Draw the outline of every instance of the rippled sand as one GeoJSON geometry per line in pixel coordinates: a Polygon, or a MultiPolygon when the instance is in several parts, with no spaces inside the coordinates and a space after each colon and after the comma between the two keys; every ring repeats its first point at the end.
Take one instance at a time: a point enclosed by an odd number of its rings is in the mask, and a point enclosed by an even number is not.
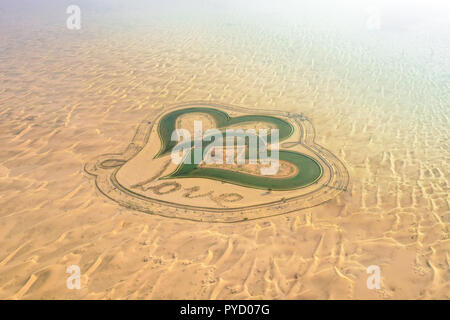
{"type": "Polygon", "coordinates": [[[450,211],[449,207],[450,27],[437,19],[406,22],[398,26],[387,18],[379,31],[364,28],[365,6],[344,10],[353,20],[325,9],[307,6],[291,17],[289,8],[256,11],[220,4],[182,6],[144,5],[140,2],[125,8],[102,1],[80,2],[83,20],[80,32],[65,29],[67,3],[38,5],[26,0],[19,4],[9,0],[0,4],[0,240],[0,298],[39,299],[135,299],[242,299],[253,298],[276,299],[423,299],[450,298],[450,211]],[[153,216],[121,207],[98,192],[92,179],[82,170],[85,163],[100,154],[121,152],[128,145],[140,121],[154,115],[168,105],[197,100],[221,102],[251,108],[301,112],[314,122],[318,142],[340,157],[351,173],[348,191],[321,206],[276,217],[233,224],[209,224],[153,216]],[[66,289],[66,267],[79,264],[82,275],[82,290],[66,289]],[[381,290],[368,290],[366,267],[377,264],[381,269],[381,290]]]}

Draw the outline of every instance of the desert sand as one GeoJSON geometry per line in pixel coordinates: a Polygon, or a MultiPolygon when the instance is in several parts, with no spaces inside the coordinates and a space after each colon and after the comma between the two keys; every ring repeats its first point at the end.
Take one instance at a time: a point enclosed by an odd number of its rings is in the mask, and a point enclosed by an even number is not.
{"type": "Polygon", "coordinates": [[[145,11],[143,2],[124,8],[113,2],[103,11],[103,1],[91,6],[82,1],[83,22],[81,31],[65,29],[65,3],[37,6],[28,1],[20,5],[10,0],[1,3],[0,16],[0,299],[450,299],[449,119],[449,29],[424,21],[398,26],[388,19],[381,30],[367,30],[364,26],[364,6],[354,8],[354,20],[324,9],[299,10],[296,17],[285,16],[293,10],[256,11],[213,5],[205,9],[196,3],[174,9],[153,4],[145,11]],[[148,214],[122,206],[101,194],[84,166],[98,155],[125,151],[140,124],[170,106],[189,101],[212,101],[261,110],[278,110],[304,114],[314,124],[317,142],[338,156],[348,169],[350,180],[346,191],[318,206],[281,215],[234,223],[216,223],[191,221],[148,214]],[[381,289],[371,291],[366,285],[368,266],[377,264],[381,271],[381,289]],[[67,289],[67,266],[78,265],[81,270],[81,290],[67,289]]]}

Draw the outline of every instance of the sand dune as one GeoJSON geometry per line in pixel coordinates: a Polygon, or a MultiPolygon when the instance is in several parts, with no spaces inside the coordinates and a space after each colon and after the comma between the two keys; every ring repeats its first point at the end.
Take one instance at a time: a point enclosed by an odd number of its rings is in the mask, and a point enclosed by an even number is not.
{"type": "Polygon", "coordinates": [[[135,18],[127,29],[113,23],[114,15],[94,20],[79,32],[70,32],[53,20],[37,20],[5,25],[12,17],[0,21],[1,38],[0,59],[0,299],[258,299],[450,299],[449,120],[448,61],[449,43],[439,38],[414,38],[397,34],[367,36],[360,29],[346,34],[341,30],[321,29],[300,18],[294,25],[281,21],[266,23],[255,16],[248,20],[226,16],[198,19],[190,15],[183,19],[135,18]],[[83,169],[85,164],[100,154],[122,152],[127,147],[140,123],[170,106],[187,101],[214,101],[256,109],[274,109],[305,114],[315,125],[317,143],[329,149],[345,163],[350,175],[348,190],[319,206],[278,216],[231,224],[186,221],[147,214],[120,206],[99,192],[92,178],[83,169]],[[381,290],[370,290],[366,287],[367,269],[371,264],[381,267],[381,290]],[[81,271],[81,290],[68,290],[66,267],[79,264],[81,271]]]}

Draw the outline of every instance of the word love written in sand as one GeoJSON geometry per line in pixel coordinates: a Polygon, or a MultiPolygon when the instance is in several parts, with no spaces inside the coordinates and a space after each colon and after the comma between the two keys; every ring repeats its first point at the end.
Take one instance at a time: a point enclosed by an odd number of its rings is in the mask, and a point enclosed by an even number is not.
{"type": "Polygon", "coordinates": [[[97,188],[106,196],[127,208],[168,217],[210,222],[236,222],[281,214],[315,206],[333,198],[346,190],[349,180],[348,172],[342,162],[331,152],[314,142],[315,131],[310,121],[302,115],[276,111],[259,111],[217,104],[199,102],[182,104],[168,108],[158,115],[141,123],[127,149],[122,153],[102,155],[87,163],[84,170],[95,178],[97,188]]]}

